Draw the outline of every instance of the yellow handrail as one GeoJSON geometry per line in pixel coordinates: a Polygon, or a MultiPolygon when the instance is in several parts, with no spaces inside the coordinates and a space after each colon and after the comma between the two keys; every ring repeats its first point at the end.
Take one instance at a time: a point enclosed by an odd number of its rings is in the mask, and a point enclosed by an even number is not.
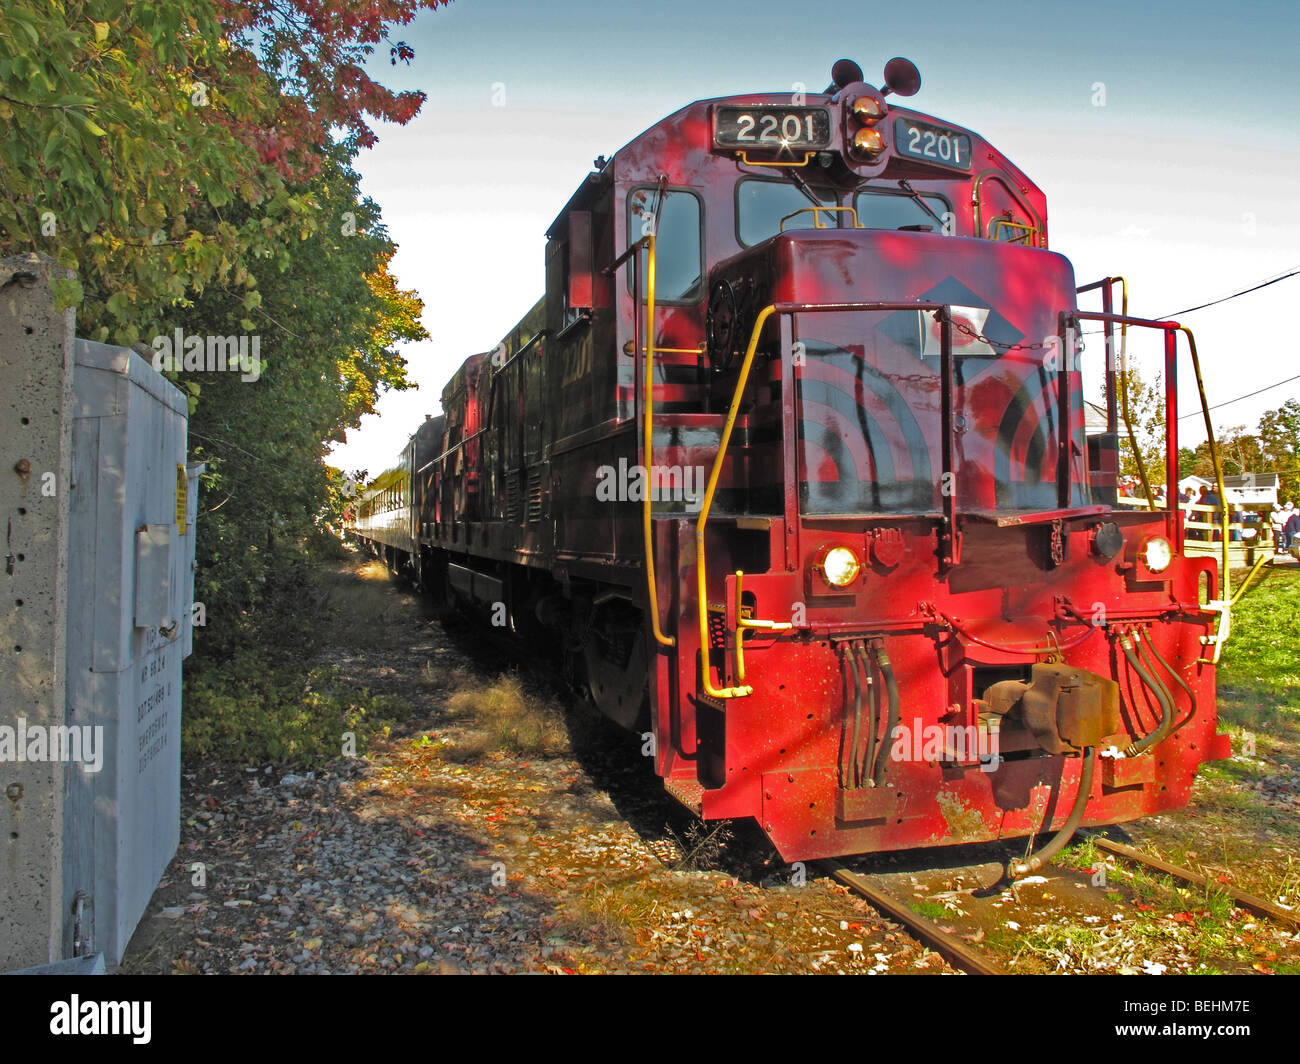
{"type": "Polygon", "coordinates": [[[785,223],[792,218],[811,211],[814,215],[814,227],[818,229],[830,228],[820,221],[820,213],[824,211],[830,213],[840,213],[847,212],[852,216],[853,228],[863,228],[858,219],[856,209],[852,207],[814,205],[800,209],[780,219],[780,232],[784,232],[785,223]]]}
{"type": "Polygon", "coordinates": [[[1214,470],[1222,519],[1221,600],[1231,603],[1230,583],[1229,511],[1222,469],[1204,387],[1195,340],[1191,330],[1184,326],[1178,326],[1179,330],[1185,334],[1188,342],[1203,415],[1208,444],[1214,470]]]}
{"type": "MultiPolygon", "coordinates": [[[[990,240],[998,240],[998,231],[1004,227],[1013,230],[1022,230],[1030,240],[1030,246],[1033,246],[1033,241],[1037,236],[1039,231],[1037,226],[1027,223],[1017,222],[1007,218],[995,218],[993,222],[989,236],[990,240]]],[[[1011,243],[1022,239],[1018,237],[1006,242],[1011,243]]]]}
{"type": "MultiPolygon", "coordinates": [[[[654,234],[648,234],[645,239],[648,251],[644,415],[644,459],[647,478],[651,477],[653,445],[653,389],[655,288],[656,284],[656,244],[654,234]]],[[[658,606],[652,529],[651,496],[648,479],[643,495],[643,526],[649,602],[653,633],[658,643],[664,646],[675,646],[675,638],[667,635],[661,629],[658,606]]]]}
{"type": "Polygon", "coordinates": [[[1269,549],[1261,555],[1247,574],[1238,590],[1229,601],[1230,606],[1235,605],[1247,589],[1251,581],[1264,565],[1272,560],[1272,553],[1269,549]]]}
{"type": "MultiPolygon", "coordinates": [[[[1127,322],[1121,322],[1120,372],[1117,376],[1120,386],[1120,400],[1121,412],[1138,472],[1149,510],[1155,510],[1155,501],[1141,452],[1138,446],[1132,424],[1128,400],[1126,343],[1127,331],[1127,322]]],[[[1112,284],[1118,282],[1121,287],[1121,317],[1128,318],[1128,299],[1126,279],[1120,276],[1109,279],[1112,284]]]]}
{"type": "Polygon", "coordinates": [[[735,611],[737,627],[736,634],[736,650],[737,678],[742,684],[745,679],[745,670],[743,648],[743,639],[745,631],[755,629],[771,631],[789,630],[794,627],[792,623],[750,619],[742,617],[743,604],[742,597],[744,573],[738,569],[735,573],[735,611]]]}
{"type": "Polygon", "coordinates": [[[763,326],[775,311],[775,305],[769,305],[758,314],[740,371],[696,525],[697,602],[700,643],[700,656],[702,683],[706,694],[712,698],[726,699],[751,695],[753,688],[746,685],[724,688],[714,688],[709,673],[709,641],[707,617],[707,567],[704,543],[705,529],[725,456],[763,326]]]}

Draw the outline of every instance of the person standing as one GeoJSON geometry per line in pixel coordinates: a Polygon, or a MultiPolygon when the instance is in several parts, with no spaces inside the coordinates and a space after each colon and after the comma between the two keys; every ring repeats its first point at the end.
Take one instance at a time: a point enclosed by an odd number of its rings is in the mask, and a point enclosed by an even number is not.
{"type": "MultiPolygon", "coordinates": [[[[1200,501],[1201,505],[1213,507],[1217,510],[1222,505],[1222,501],[1217,491],[1211,487],[1202,489],[1202,495],[1200,501]]],[[[1202,519],[1212,524],[1219,523],[1221,515],[1215,512],[1203,514],[1202,519]]],[[[1206,538],[1216,541],[1222,540],[1222,529],[1215,528],[1206,538]]]]}

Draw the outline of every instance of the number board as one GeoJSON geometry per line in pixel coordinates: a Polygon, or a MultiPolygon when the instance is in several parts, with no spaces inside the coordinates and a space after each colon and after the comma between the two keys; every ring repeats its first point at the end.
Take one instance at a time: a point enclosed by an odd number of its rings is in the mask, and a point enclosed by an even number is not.
{"type": "Polygon", "coordinates": [[[719,147],[781,151],[786,149],[819,150],[831,147],[831,125],[828,109],[818,107],[774,107],[768,106],[738,107],[722,106],[714,110],[714,142],[719,147]]]}
{"type": "Polygon", "coordinates": [[[969,134],[901,117],[895,119],[895,154],[949,168],[969,171],[971,167],[971,148],[969,134]]]}

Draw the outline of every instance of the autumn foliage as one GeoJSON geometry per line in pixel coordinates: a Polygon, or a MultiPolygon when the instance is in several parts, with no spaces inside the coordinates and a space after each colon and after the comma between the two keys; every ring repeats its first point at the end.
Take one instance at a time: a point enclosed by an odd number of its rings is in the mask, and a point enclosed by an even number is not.
{"type": "Polygon", "coordinates": [[[296,609],[300,587],[289,578],[337,499],[336,479],[324,462],[330,442],[355,426],[385,389],[409,387],[398,344],[425,338],[419,295],[402,289],[389,269],[396,248],[382,225],[379,207],[361,195],[354,157],[376,140],[376,123],[406,124],[425,102],[424,92],[390,90],[366,72],[367,62],[384,69],[416,58],[397,31],[446,0],[0,0],[0,255],[37,252],[56,262],[55,294],[76,310],[78,336],[130,345],[147,354],[154,336],[257,334],[263,370],[253,385],[230,373],[169,373],[191,398],[191,456],[206,463],[200,507],[197,590],[214,622],[198,644],[211,655],[229,653],[296,609]]]}
{"type": "Polygon", "coordinates": [[[305,184],[319,173],[326,150],[336,141],[358,149],[374,143],[373,120],[405,124],[419,111],[424,93],[391,91],[366,74],[363,64],[384,46],[392,63],[413,59],[411,47],[390,37],[391,31],[444,0],[253,0],[171,0],[167,2],[7,0],[0,29],[0,165],[0,252],[42,251],[79,275],[58,287],[65,302],[77,305],[82,334],[130,344],[153,335],[166,309],[219,281],[244,288],[249,309],[257,304],[254,288],[268,268],[284,269],[287,241],[304,238],[320,221],[318,205],[305,184]],[[247,209],[241,222],[228,216],[235,203],[247,209]]]}

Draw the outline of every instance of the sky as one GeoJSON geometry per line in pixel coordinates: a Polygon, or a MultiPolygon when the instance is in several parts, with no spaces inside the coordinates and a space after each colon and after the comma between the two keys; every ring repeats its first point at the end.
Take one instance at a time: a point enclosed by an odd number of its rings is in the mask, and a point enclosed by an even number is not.
{"type": "MultiPolygon", "coordinates": [[[[805,1],[795,5],[760,0],[597,5],[569,0],[455,0],[392,33],[416,51],[411,64],[390,66],[386,47],[377,52],[370,73],[392,89],[421,89],[429,96],[419,116],[405,126],[378,125],[379,144],[357,158],[363,192],[379,204],[389,236],[400,246],[391,266],[400,284],[421,294],[429,340],[401,349],[418,390],[388,393],[329,459],[347,471],[387,469],[424,416],[439,414],[442,386],[468,355],[492,348],[542,294],[546,230],[599,155],[610,155],[657,120],[698,99],[752,92],[821,91],[836,58],[854,58],[874,85],[891,56],[907,56],[920,68],[923,86],[906,106],[978,132],[1027,173],[1047,195],[1050,246],[1072,261],[1079,284],[1112,274],[1127,277],[1132,315],[1159,318],[1300,268],[1300,67],[1293,54],[1300,35],[1300,6],[1293,3],[960,3],[935,0],[923,8],[805,1]]],[[[1289,311],[1300,302],[1300,276],[1178,319],[1195,331],[1210,403],[1224,402],[1298,374],[1289,311]]],[[[1216,429],[1256,425],[1260,414],[1300,395],[1299,379],[1213,411],[1216,429]]],[[[1194,381],[1183,349],[1180,367],[1180,430],[1186,446],[1204,439],[1194,381]]],[[[1158,341],[1133,339],[1129,349],[1148,379],[1160,365],[1158,341]]]]}

